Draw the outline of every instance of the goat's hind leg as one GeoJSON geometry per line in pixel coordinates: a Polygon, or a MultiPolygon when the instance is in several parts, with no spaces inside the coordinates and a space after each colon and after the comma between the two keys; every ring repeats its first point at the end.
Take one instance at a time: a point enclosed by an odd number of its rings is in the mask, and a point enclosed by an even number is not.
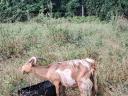
{"type": "Polygon", "coordinates": [[[84,90],[84,83],[80,82],[78,82],[78,87],[80,92],[80,96],[87,96],[85,91],[84,90]]]}
{"type": "Polygon", "coordinates": [[[92,94],[92,88],[93,84],[90,79],[86,79],[85,81],[81,81],[78,86],[81,94],[81,96],[91,96],[92,94]]]}

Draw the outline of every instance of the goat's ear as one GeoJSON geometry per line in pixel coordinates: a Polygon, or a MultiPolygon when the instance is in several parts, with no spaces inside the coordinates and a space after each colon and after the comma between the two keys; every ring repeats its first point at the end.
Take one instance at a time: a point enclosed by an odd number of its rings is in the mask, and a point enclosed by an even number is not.
{"type": "Polygon", "coordinates": [[[37,58],[35,57],[31,57],[28,62],[30,64],[33,66],[36,65],[37,62],[37,58]]]}

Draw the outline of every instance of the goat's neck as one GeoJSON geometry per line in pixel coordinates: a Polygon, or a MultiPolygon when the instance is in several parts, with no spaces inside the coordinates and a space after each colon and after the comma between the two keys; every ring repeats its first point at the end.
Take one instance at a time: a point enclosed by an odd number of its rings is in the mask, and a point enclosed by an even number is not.
{"type": "Polygon", "coordinates": [[[41,79],[44,79],[42,80],[47,79],[48,79],[47,76],[48,68],[46,68],[42,66],[34,66],[32,69],[32,73],[41,79]]]}

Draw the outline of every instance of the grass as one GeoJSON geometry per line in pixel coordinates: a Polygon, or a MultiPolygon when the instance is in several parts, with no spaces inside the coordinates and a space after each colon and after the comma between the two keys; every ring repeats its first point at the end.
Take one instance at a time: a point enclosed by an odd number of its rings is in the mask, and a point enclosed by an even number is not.
{"type": "Polygon", "coordinates": [[[98,19],[91,17],[85,18],[79,19],[81,18],[69,18],[65,19],[63,18],[59,19],[45,18],[41,18],[41,19],[37,17],[29,22],[22,23],[16,22],[17,23],[0,24],[0,72],[1,70],[0,77],[0,96],[10,96],[10,94],[15,93],[18,88],[24,87],[31,83],[36,83],[40,81],[33,76],[25,76],[20,73],[18,69],[21,66],[27,61],[27,59],[33,56],[43,57],[47,59],[47,62],[42,62],[42,64],[48,64],[52,62],[60,61],[79,58],[94,57],[97,61],[97,74],[99,89],[99,96],[124,96],[128,95],[128,37],[128,24],[127,26],[128,21],[123,19],[118,19],[114,21],[107,22],[99,21],[98,19]]]}

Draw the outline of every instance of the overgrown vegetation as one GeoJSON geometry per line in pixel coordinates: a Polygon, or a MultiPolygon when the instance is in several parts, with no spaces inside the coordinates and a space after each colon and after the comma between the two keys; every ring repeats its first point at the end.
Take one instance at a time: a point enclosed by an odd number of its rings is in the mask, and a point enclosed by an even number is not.
{"type": "Polygon", "coordinates": [[[34,17],[38,15],[40,13],[44,13],[42,14],[50,17],[54,17],[56,18],[60,17],[77,16],[96,16],[101,18],[99,19],[106,20],[110,20],[112,16],[118,16],[123,15],[127,17],[128,19],[128,1],[126,0],[0,0],[0,22],[7,22],[24,21],[29,20],[34,17]]]}
{"type": "Polygon", "coordinates": [[[30,82],[35,83],[39,81],[33,76],[24,76],[20,73],[18,68],[26,62],[26,60],[32,56],[44,57],[48,61],[41,64],[48,64],[52,62],[81,58],[91,57],[96,58],[97,62],[97,73],[99,89],[99,96],[124,96],[128,95],[128,37],[128,21],[123,18],[119,18],[110,22],[101,22],[98,18],[94,17],[90,17],[80,18],[77,17],[64,19],[65,18],[58,19],[39,17],[35,18],[29,22],[23,23],[16,23],[0,24],[0,72],[1,70],[0,77],[0,85],[1,89],[0,92],[0,96],[10,96],[10,94],[15,93],[18,88],[25,87],[30,82]]]}

